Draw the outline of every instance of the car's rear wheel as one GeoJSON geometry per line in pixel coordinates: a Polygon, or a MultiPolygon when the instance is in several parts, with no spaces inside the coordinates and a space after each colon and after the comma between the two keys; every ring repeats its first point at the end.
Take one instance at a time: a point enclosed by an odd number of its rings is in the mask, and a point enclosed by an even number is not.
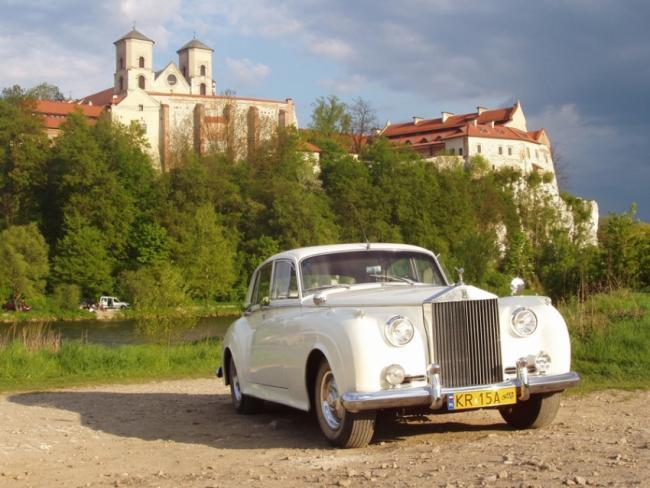
{"type": "Polygon", "coordinates": [[[375,411],[352,413],[344,410],[335,377],[327,361],[323,360],[316,375],[314,401],[316,413],[321,430],[330,442],[336,446],[346,448],[356,448],[366,446],[372,438],[374,431],[376,415],[375,411]]]}
{"type": "Polygon", "coordinates": [[[500,409],[501,417],[511,426],[518,429],[534,429],[543,427],[549,425],[555,418],[560,406],[560,392],[555,393],[531,395],[530,399],[500,409]]]}
{"type": "Polygon", "coordinates": [[[262,401],[258,399],[242,393],[240,383],[239,377],[234,360],[231,356],[228,371],[231,396],[231,401],[236,412],[240,414],[249,414],[256,413],[260,408],[262,404],[262,401]]]}

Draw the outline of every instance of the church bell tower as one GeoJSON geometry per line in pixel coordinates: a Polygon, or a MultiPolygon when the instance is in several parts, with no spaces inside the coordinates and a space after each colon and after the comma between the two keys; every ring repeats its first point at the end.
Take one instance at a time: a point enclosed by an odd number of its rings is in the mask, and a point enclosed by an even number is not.
{"type": "Polygon", "coordinates": [[[117,95],[125,95],[130,91],[138,89],[146,90],[150,90],[153,85],[154,78],[153,65],[153,49],[154,41],[145,36],[134,28],[134,29],[114,42],[116,49],[116,66],[114,78],[114,93],[117,95]]]}
{"type": "Polygon", "coordinates": [[[183,75],[190,85],[191,93],[198,95],[214,95],[216,88],[213,84],[212,73],[212,63],[213,49],[208,46],[197,39],[193,39],[177,51],[179,58],[179,67],[183,75]]]}

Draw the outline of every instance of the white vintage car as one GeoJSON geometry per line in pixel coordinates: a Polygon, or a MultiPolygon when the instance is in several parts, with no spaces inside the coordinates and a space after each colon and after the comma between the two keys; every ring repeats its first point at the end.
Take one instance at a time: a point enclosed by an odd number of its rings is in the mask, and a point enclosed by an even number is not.
{"type": "Polygon", "coordinates": [[[579,383],[579,375],[570,370],[570,342],[565,322],[548,298],[539,296],[512,296],[501,298],[462,282],[450,285],[434,254],[420,247],[397,244],[342,244],[296,249],[272,256],[257,268],[251,279],[243,315],[230,326],[223,340],[223,366],[216,371],[230,387],[233,406],[238,413],[253,413],[262,401],[276,402],[307,411],[314,408],[323,433],[333,444],[343,447],[364,447],[373,437],[376,414],[379,410],[445,412],[491,407],[498,408],[506,422],[516,428],[537,428],[552,422],[559,407],[559,392],[579,383]]]}

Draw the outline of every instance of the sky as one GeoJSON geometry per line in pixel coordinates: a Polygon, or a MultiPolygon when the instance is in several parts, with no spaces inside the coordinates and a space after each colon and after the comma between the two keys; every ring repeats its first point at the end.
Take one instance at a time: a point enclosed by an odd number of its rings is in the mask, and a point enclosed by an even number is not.
{"type": "Polygon", "coordinates": [[[520,99],[531,131],[545,127],[558,154],[558,171],[566,176],[566,191],[599,202],[601,215],[626,211],[634,201],[639,219],[650,220],[650,2],[643,0],[407,0],[399,2],[357,0],[0,0],[0,57],[3,61],[0,88],[17,84],[27,88],[44,81],[58,86],[64,94],[78,98],[112,86],[115,62],[113,42],[134,27],[154,40],[154,69],[178,60],[176,51],[195,36],[215,50],[213,75],[219,92],[230,89],[240,96],[295,100],[300,126],[308,126],[315,99],[332,94],[348,102],[361,96],[375,108],[380,124],[410,120],[412,116],[438,118],[441,112],[470,113],[479,105],[490,108],[509,106],[520,99]]]}

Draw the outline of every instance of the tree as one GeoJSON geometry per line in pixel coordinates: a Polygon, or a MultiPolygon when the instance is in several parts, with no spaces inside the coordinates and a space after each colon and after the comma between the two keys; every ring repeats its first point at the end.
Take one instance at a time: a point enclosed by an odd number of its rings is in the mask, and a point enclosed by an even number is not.
{"type": "Polygon", "coordinates": [[[57,86],[53,85],[44,82],[33,87],[27,91],[27,95],[40,100],[60,101],[64,101],[66,98],[61,92],[57,86]]]}
{"type": "Polygon", "coordinates": [[[9,227],[0,233],[0,284],[0,291],[4,295],[8,295],[11,302],[16,305],[23,300],[33,300],[42,296],[49,270],[48,257],[48,249],[45,241],[35,223],[26,225],[9,227]]]}
{"type": "Polygon", "coordinates": [[[375,109],[371,106],[369,102],[358,96],[349,108],[350,126],[353,144],[353,149],[356,154],[359,154],[367,143],[368,137],[377,124],[377,118],[375,109]]]}
{"type": "Polygon", "coordinates": [[[190,294],[196,298],[200,298],[206,301],[218,295],[226,295],[235,280],[235,269],[234,265],[235,251],[235,246],[231,238],[226,237],[224,228],[219,224],[217,216],[211,204],[205,204],[198,208],[194,214],[188,220],[187,225],[180,236],[177,253],[177,262],[184,275],[190,294]]]}
{"type": "Polygon", "coordinates": [[[0,229],[9,225],[24,224],[34,221],[42,221],[40,210],[42,193],[46,183],[46,162],[49,152],[49,144],[40,119],[33,116],[35,105],[34,99],[23,95],[19,86],[11,89],[4,89],[0,98],[0,229]]]}
{"type": "Polygon", "coordinates": [[[85,298],[92,298],[112,292],[113,282],[111,275],[113,267],[113,261],[108,252],[105,238],[99,230],[91,226],[80,216],[74,214],[66,217],[65,232],[57,244],[55,256],[52,265],[52,280],[54,284],[78,284],[85,298]]]}
{"type": "Polygon", "coordinates": [[[312,114],[311,128],[329,136],[336,134],[349,134],[352,120],[347,105],[334,95],[330,95],[327,97],[318,97],[315,103],[312,104],[314,108],[312,114]]]}

